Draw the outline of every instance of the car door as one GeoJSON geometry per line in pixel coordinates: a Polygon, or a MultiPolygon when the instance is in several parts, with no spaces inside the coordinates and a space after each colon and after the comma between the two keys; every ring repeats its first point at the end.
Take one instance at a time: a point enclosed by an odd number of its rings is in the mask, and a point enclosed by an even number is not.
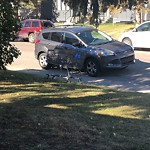
{"type": "Polygon", "coordinates": [[[150,34],[150,22],[143,24],[140,26],[136,28],[137,29],[133,31],[132,34],[132,40],[134,47],[137,47],[150,48],[150,44],[149,40],[150,34]]]}
{"type": "Polygon", "coordinates": [[[62,64],[67,66],[71,68],[80,68],[82,66],[84,59],[82,59],[83,57],[83,49],[84,45],[81,42],[74,34],[68,33],[67,32],[62,35],[64,35],[63,38],[63,42],[60,46],[59,44],[59,52],[62,58],[62,62],[61,62],[62,64]]]}
{"type": "Polygon", "coordinates": [[[61,32],[57,32],[53,31],[55,32],[51,32],[46,43],[46,46],[48,50],[48,59],[51,64],[53,64],[60,65],[62,60],[61,49],[59,49],[59,46],[62,45],[62,39],[63,33],[61,32]]]}

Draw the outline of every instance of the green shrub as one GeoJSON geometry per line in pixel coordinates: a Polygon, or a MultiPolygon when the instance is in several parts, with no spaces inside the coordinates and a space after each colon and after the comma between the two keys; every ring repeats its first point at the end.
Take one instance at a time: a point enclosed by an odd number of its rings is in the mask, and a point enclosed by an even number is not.
{"type": "Polygon", "coordinates": [[[14,58],[19,58],[17,57],[21,54],[20,52],[15,46],[10,43],[10,40],[14,38],[15,36],[15,34],[18,30],[17,22],[18,22],[17,16],[16,5],[13,5],[15,4],[11,2],[14,0],[1,0],[0,7],[0,69],[6,69],[7,64],[11,64],[13,62],[14,58]]]}

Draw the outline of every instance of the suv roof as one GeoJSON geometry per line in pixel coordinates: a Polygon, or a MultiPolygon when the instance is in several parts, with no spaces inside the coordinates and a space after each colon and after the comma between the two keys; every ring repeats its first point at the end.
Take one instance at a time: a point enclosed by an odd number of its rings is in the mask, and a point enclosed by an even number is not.
{"type": "Polygon", "coordinates": [[[26,19],[24,20],[33,21],[49,21],[51,20],[41,19],[26,19]]]}
{"type": "Polygon", "coordinates": [[[48,22],[52,25],[51,26],[55,27],[54,26],[54,25],[52,21],[51,20],[41,19],[26,19],[22,21],[24,22],[29,21],[33,22],[31,21],[38,21],[42,23],[41,26],[45,27],[45,23],[48,22]]]}
{"type": "Polygon", "coordinates": [[[63,31],[67,31],[71,32],[76,33],[82,32],[95,29],[96,30],[98,30],[90,26],[57,26],[53,28],[49,28],[42,30],[45,32],[51,30],[49,31],[53,30],[57,30],[58,32],[58,30],[63,31]]]}

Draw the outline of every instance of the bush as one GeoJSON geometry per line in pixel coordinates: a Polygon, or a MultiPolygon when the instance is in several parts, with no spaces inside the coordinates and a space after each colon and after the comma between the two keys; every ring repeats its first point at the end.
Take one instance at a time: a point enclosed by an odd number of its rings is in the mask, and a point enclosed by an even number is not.
{"type": "Polygon", "coordinates": [[[19,58],[17,57],[21,54],[20,52],[15,46],[10,43],[10,40],[14,38],[15,36],[15,34],[18,30],[17,22],[18,22],[17,16],[16,5],[14,5],[14,1],[12,0],[1,0],[0,7],[0,69],[6,69],[7,64],[11,64],[13,62],[14,58],[19,58]]]}

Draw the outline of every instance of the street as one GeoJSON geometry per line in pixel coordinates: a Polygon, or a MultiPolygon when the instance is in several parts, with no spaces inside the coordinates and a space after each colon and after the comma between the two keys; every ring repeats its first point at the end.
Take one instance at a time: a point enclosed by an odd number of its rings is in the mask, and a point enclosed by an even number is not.
{"type": "MultiPolygon", "coordinates": [[[[103,73],[98,77],[90,77],[84,73],[81,74],[82,82],[90,84],[93,84],[103,86],[103,85],[109,87],[117,89],[122,89],[146,93],[150,93],[150,51],[140,51],[135,50],[135,56],[136,60],[135,64],[131,65],[127,68],[122,70],[108,71],[103,73]]],[[[11,43],[13,44],[20,50],[22,54],[19,58],[14,60],[12,64],[7,66],[7,69],[21,71],[36,74],[41,75],[46,77],[46,74],[67,74],[67,70],[55,69],[45,70],[41,69],[39,65],[37,60],[35,59],[34,52],[34,45],[33,43],[23,42],[15,42],[11,43]]]]}

